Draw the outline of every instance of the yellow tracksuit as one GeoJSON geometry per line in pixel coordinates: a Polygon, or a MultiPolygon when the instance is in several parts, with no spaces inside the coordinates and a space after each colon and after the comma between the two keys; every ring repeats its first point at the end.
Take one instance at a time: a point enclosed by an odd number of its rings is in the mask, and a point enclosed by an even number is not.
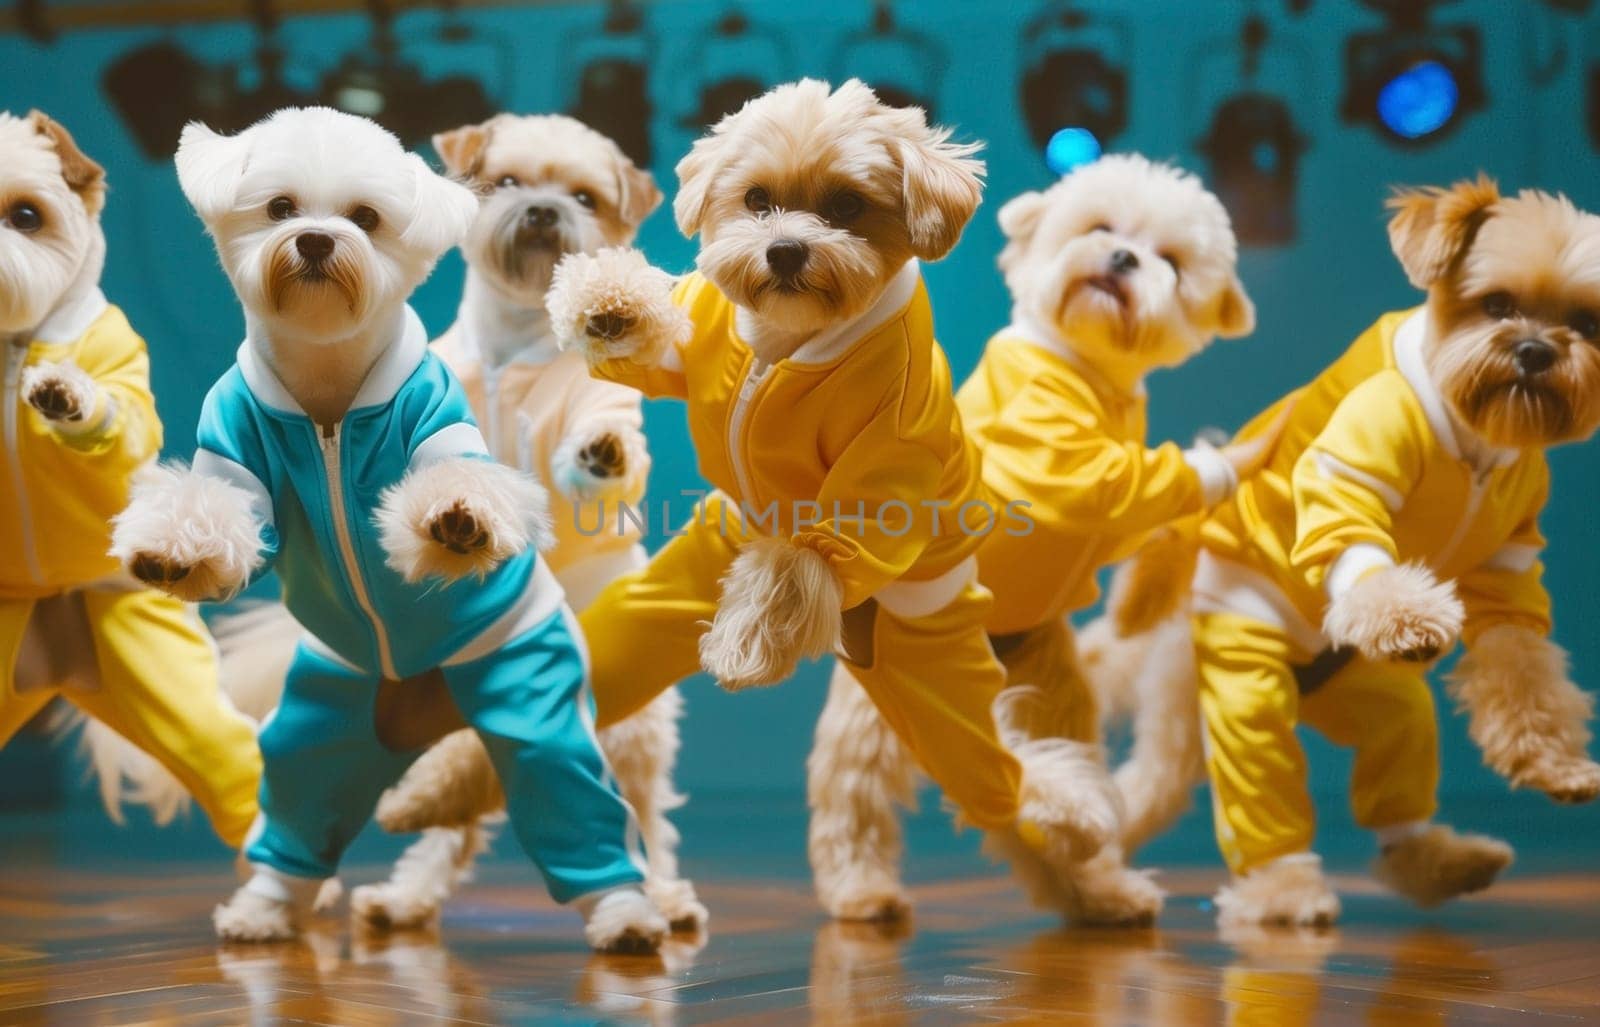
{"type": "Polygon", "coordinates": [[[656,554],[649,566],[610,585],[581,616],[593,663],[593,683],[602,726],[632,714],[674,681],[698,669],[698,637],[717,610],[720,580],[746,540],[767,535],[812,548],[827,560],[843,589],[845,663],[929,774],[978,827],[1000,827],[1014,822],[1020,767],[998,740],[989,707],[1006,680],[983,632],[992,597],[975,582],[974,561],[983,514],[968,504],[995,512],[979,478],[978,455],[962,432],[945,359],[934,341],[931,313],[916,263],[910,261],[873,308],[850,324],[817,336],[777,365],[762,364],[739,335],[736,307],[700,274],[689,275],[673,294],[694,324],[693,338],[654,367],[609,360],[595,374],[634,386],[647,395],[684,398],[701,472],[717,490],[680,534],[656,554]]]}
{"type": "Polygon", "coordinates": [[[1131,554],[1151,529],[1220,500],[1227,473],[1218,454],[1183,450],[1171,443],[1146,449],[1146,395],[1119,389],[1083,363],[1066,344],[1049,331],[1019,320],[990,339],[978,366],[956,395],[963,422],[982,454],[982,476],[988,489],[1031,522],[1031,531],[997,530],[986,535],[978,552],[980,582],[996,596],[987,627],[1011,682],[1039,686],[1049,698],[1061,734],[1084,742],[1099,739],[1094,699],[1077,668],[1067,616],[1092,604],[1098,596],[1097,570],[1131,554]]]}
{"type": "MultiPolygon", "coordinates": [[[[148,361],[144,344],[123,315],[96,291],[56,312],[28,339],[4,340],[4,490],[0,494],[0,665],[6,674],[0,700],[0,746],[58,693],[159,760],[195,797],[224,841],[238,846],[254,818],[261,765],[252,724],[221,698],[212,643],[193,611],[169,596],[133,585],[110,555],[110,519],[126,506],[130,476],[160,449],[161,429],[148,384],[148,361]],[[60,681],[17,681],[27,628],[38,610],[57,623],[86,623],[91,634],[96,686],[62,690],[60,681]],[[25,368],[41,362],[74,363],[96,382],[97,402],[78,425],[54,428],[22,399],[20,385],[25,368]],[[81,600],[81,608],[62,617],[63,609],[81,600]]],[[[53,641],[41,663],[46,676],[61,664],[88,657],[53,641]]]]}
{"type": "Polygon", "coordinates": [[[1304,756],[1292,729],[1302,719],[1337,743],[1356,748],[1351,796],[1357,822],[1384,835],[1432,817],[1439,773],[1435,713],[1423,665],[1352,660],[1307,694],[1301,694],[1294,673],[1326,647],[1319,627],[1327,603],[1367,572],[1394,562],[1424,562],[1442,580],[1454,580],[1467,609],[1467,643],[1488,627],[1510,621],[1548,632],[1549,600],[1540,583],[1538,516],[1548,490],[1548,472],[1542,451],[1495,451],[1480,444],[1451,414],[1424,367],[1425,310],[1386,314],[1317,380],[1292,395],[1297,405],[1268,466],[1205,522],[1195,587],[1196,645],[1219,843],[1232,869],[1241,874],[1279,857],[1309,850],[1314,827],[1304,756]]]}

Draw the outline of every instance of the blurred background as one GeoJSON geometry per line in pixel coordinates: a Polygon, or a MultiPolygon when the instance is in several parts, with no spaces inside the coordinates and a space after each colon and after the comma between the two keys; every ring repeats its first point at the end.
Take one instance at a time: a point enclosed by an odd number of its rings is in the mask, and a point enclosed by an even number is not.
{"type": "MultiPolygon", "coordinates": [[[[1187,439],[1205,426],[1231,427],[1323,366],[1380,313],[1419,301],[1387,250],[1382,201],[1391,184],[1446,182],[1484,169],[1509,189],[1538,186],[1600,209],[1600,19],[1588,0],[1103,0],[1088,2],[934,0],[794,2],[367,3],[350,0],[88,0],[66,3],[23,0],[0,12],[0,99],[15,114],[37,106],[65,124],[109,173],[107,292],[148,340],[169,455],[188,457],[201,396],[232,361],[242,319],[208,241],[180,195],[170,158],[181,125],[192,118],[232,131],[283,104],[317,102],[372,116],[424,151],[431,133],[504,111],[568,111],[612,135],[673,194],[672,166],[706,124],[770,85],[796,77],[862,77],[895,103],[915,103],[988,147],[988,197],[954,254],[926,270],[940,337],[959,380],[972,368],[987,337],[1006,322],[1009,302],[994,264],[999,204],[1100,151],[1137,151],[1194,169],[1226,200],[1243,244],[1242,276],[1259,309],[1259,329],[1150,382],[1152,439],[1187,439]]],[[[803,767],[828,668],[812,665],[783,687],[728,697],[704,679],[690,682],[679,783],[695,800],[680,817],[690,872],[716,832],[738,832],[748,861],[803,861],[803,767]]],[[[199,818],[160,830],[135,813],[120,832],[105,821],[71,751],[32,731],[0,753],[0,810],[59,827],[42,856],[64,860],[95,851],[221,853],[199,818]]],[[[1599,553],[1590,531],[1600,500],[1600,453],[1592,444],[1555,453],[1556,493],[1544,520],[1559,640],[1573,652],[1578,682],[1600,686],[1599,553]]],[[[1534,866],[1600,837],[1600,810],[1555,810],[1544,798],[1511,793],[1482,767],[1459,718],[1444,714],[1444,818],[1509,837],[1534,866]]],[[[700,485],[679,404],[651,403],[653,547],[664,541],[658,506],[700,485]]],[[[1347,758],[1312,738],[1309,744],[1323,815],[1323,850],[1351,865],[1369,852],[1345,811],[1347,758]]],[[[912,825],[913,878],[976,859],[972,840],[954,838],[931,795],[912,825]]],[[[1146,851],[1150,861],[1216,863],[1203,797],[1178,830],[1146,851]]],[[[451,324],[463,268],[452,254],[413,300],[433,334],[451,324]]],[[[694,251],[672,225],[668,204],[645,224],[638,243],[663,267],[688,269],[694,251]]]]}

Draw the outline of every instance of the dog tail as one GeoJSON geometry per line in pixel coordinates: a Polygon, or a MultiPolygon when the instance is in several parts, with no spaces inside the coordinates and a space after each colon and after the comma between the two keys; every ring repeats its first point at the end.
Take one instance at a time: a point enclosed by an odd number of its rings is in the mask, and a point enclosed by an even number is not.
{"type": "MultiPolygon", "coordinates": [[[[86,774],[95,780],[102,804],[113,823],[124,824],[123,805],[146,806],[157,825],[165,826],[188,810],[191,801],[187,788],[159,762],[110,727],[64,702],[48,728],[52,736],[63,741],[77,731],[79,752],[86,764],[86,774]]],[[[216,616],[210,626],[218,651],[220,684],[229,703],[258,723],[276,707],[301,629],[279,602],[261,602],[216,616]]]]}

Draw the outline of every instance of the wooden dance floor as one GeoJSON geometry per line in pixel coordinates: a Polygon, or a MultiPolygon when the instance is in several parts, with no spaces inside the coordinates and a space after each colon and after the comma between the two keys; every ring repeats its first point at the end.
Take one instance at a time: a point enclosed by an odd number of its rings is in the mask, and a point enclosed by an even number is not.
{"type": "MultiPolygon", "coordinates": [[[[1024,904],[1006,879],[965,854],[944,862],[963,871],[915,885],[916,919],[902,928],[829,923],[818,913],[798,859],[775,860],[771,875],[729,841],[729,852],[698,857],[727,871],[713,874],[688,862],[714,915],[709,936],[675,939],[659,957],[599,957],[584,951],[576,917],[551,905],[509,844],[451,906],[437,930],[379,937],[353,933],[343,917],[324,920],[301,942],[259,947],[220,947],[210,938],[207,912],[232,883],[225,859],[149,860],[109,843],[51,858],[52,848],[0,816],[0,1024],[347,1024],[434,1023],[865,1024],[1059,1022],[1098,1024],[1504,1024],[1600,1022],[1600,874],[1541,873],[1514,876],[1483,898],[1424,914],[1404,906],[1359,877],[1342,878],[1347,920],[1336,932],[1262,930],[1220,936],[1207,901],[1219,877],[1214,870],[1174,871],[1161,878],[1175,896],[1158,930],[1066,930],[1024,904]]],[[[383,864],[363,857],[345,875],[348,881],[372,880],[383,864]]]]}

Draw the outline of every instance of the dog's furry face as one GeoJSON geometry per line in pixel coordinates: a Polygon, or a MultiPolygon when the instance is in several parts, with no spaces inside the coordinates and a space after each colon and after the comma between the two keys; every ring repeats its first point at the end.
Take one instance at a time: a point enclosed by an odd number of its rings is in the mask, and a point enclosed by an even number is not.
{"type": "Polygon", "coordinates": [[[951,143],[949,130],[928,125],[921,110],[887,107],[862,82],[851,79],[832,92],[826,83],[809,79],[775,88],[719,122],[676,167],[681,186],[673,207],[683,234],[702,236],[697,267],[734,302],[791,333],[811,333],[864,312],[908,258],[939,259],[953,247],[980,200],[983,164],[974,157],[978,145],[951,143]]]}
{"type": "Polygon", "coordinates": [[[525,307],[541,307],[555,266],[565,254],[631,244],[641,222],[657,207],[663,197],[648,172],[639,169],[612,140],[569,117],[558,115],[520,116],[502,114],[480,125],[465,126],[435,137],[435,144],[452,175],[468,184],[481,197],[479,210],[462,248],[467,261],[509,299],[525,307]]]}
{"type": "Polygon", "coordinates": [[[104,175],[101,167],[80,152],[64,128],[36,110],[23,118],[0,112],[0,151],[8,155],[0,165],[0,333],[24,332],[39,325],[61,300],[68,289],[86,275],[97,279],[105,247],[98,219],[104,200],[104,175]]]}
{"type": "Polygon", "coordinates": [[[1578,210],[1565,198],[1531,190],[1503,199],[1492,181],[1484,178],[1448,188],[1399,192],[1391,201],[1390,241],[1413,283],[1428,289],[1431,327],[1427,355],[1430,372],[1458,417],[1489,445],[1514,448],[1541,447],[1588,438],[1600,424],[1600,217],[1578,210]]]}
{"type": "Polygon", "coordinates": [[[1222,203],[1191,174],[1135,155],[1108,156],[1075,170],[1047,190],[1022,194],[1000,210],[1000,222],[1008,241],[998,260],[1019,310],[1055,331],[1092,363],[1109,360],[1152,368],[1179,364],[1218,336],[1237,337],[1254,329],[1254,310],[1236,275],[1236,241],[1222,203]]]}
{"type": "Polygon", "coordinates": [[[394,136],[367,119],[324,108],[291,108],[279,111],[237,135],[226,138],[195,122],[184,129],[175,161],[184,192],[215,239],[222,262],[243,304],[262,321],[305,339],[334,343],[360,332],[402,302],[426,276],[439,256],[461,239],[477,209],[476,197],[468,190],[434,173],[418,156],[406,153],[394,136]]]}

